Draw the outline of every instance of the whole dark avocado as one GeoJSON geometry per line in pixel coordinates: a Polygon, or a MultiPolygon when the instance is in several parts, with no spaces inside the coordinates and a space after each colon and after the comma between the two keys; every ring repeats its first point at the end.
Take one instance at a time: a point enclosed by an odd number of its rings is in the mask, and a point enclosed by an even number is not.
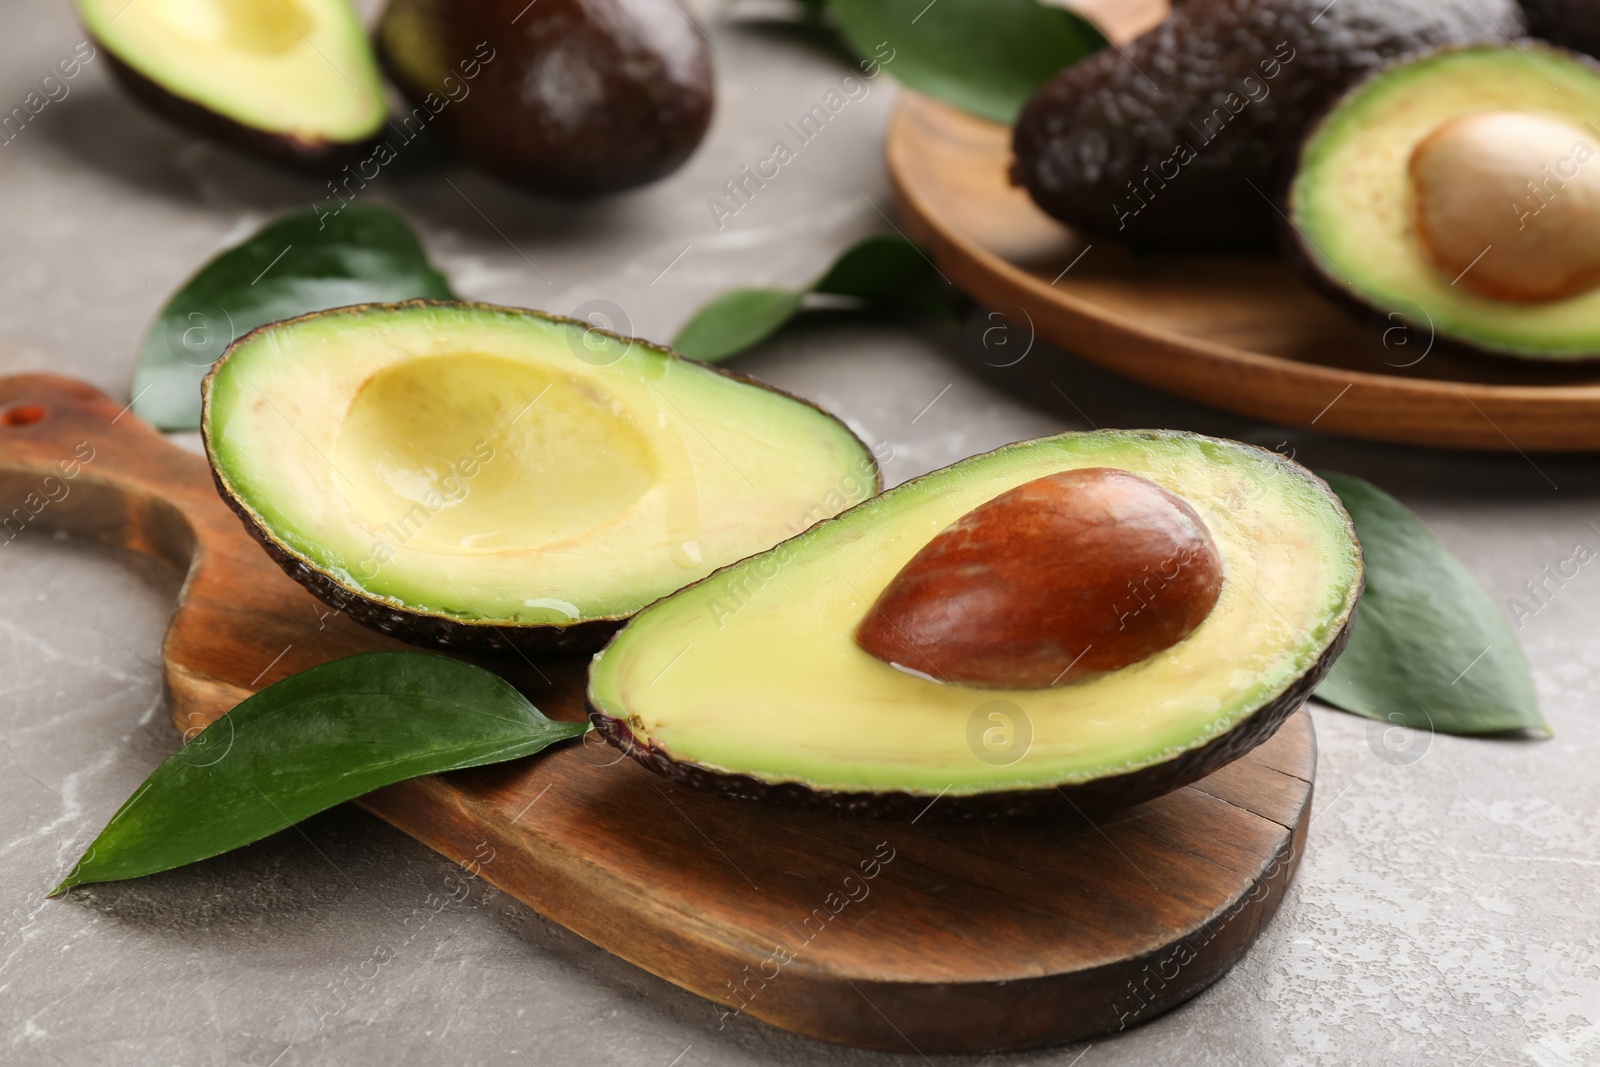
{"type": "Polygon", "coordinates": [[[1188,0],[1162,24],[1120,50],[1108,49],[1058,74],[1033,97],[1015,125],[1013,177],[1047,213],[1082,232],[1153,249],[1269,250],[1276,245],[1278,218],[1271,199],[1279,193],[1303,133],[1313,119],[1352,85],[1398,56],[1436,45],[1503,41],[1526,31],[1517,0],[1241,0],[1188,0]]]}
{"type": "Polygon", "coordinates": [[[1600,54],[1600,0],[1522,0],[1529,34],[1561,46],[1594,55],[1600,54]]]}
{"type": "Polygon", "coordinates": [[[539,192],[576,196],[602,194],[651,182],[678,168],[696,148],[710,123],[714,97],[707,42],[698,28],[672,0],[417,0],[391,0],[376,31],[381,60],[395,83],[416,107],[401,123],[431,126],[465,158],[506,181],[539,192]]]}

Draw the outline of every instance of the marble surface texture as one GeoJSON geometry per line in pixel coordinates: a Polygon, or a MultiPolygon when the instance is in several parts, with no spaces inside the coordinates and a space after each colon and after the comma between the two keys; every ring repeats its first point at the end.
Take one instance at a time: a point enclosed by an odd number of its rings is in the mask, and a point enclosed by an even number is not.
{"type": "MultiPolygon", "coordinates": [[[[358,810],[342,807],[252,848],[186,869],[46,901],[43,896],[139,781],[178,744],[161,695],[158,647],[180,576],[141,557],[32,533],[0,548],[0,1064],[30,1065],[611,1064],[650,1067],[885,1065],[906,1059],[831,1047],[745,1020],[719,1031],[714,1007],[608,955],[483,884],[400,944],[395,924],[454,868],[445,860],[358,810]],[[393,953],[375,980],[351,980],[382,945],[393,953]]],[[[1381,727],[1325,707],[1314,711],[1321,749],[1310,849],[1281,912],[1250,956],[1195,1002],[1113,1040],[950,1062],[1105,1067],[1121,1064],[1317,1064],[1594,1065],[1600,1058],[1600,568],[1587,566],[1520,627],[1554,739],[1516,742],[1413,735],[1396,749],[1381,727]]],[[[880,141],[894,86],[880,78],[721,230],[705,202],[848,72],[839,59],[764,19],[761,5],[704,10],[716,51],[719,108],[706,144],[681,172],[641,192],[577,206],[522,196],[465,167],[375,183],[371,199],[402,209],[463,295],[569,313],[589,300],[611,301],[624,331],[666,340],[697,304],[731,285],[803,283],[856,236],[886,230],[894,211],[880,141]]],[[[1600,465],[1586,458],[1465,455],[1364,445],[1227,417],[1127,385],[1043,347],[1009,371],[986,368],[956,331],[823,318],[740,359],[739,368],[832,407],[869,439],[892,442],[891,483],[1009,441],[1085,425],[1181,427],[1294,447],[1301,460],[1370,477],[1414,507],[1504,603],[1581,541],[1600,547],[1600,465]]],[[[0,152],[0,370],[69,372],[125,399],[137,342],[163,300],[200,262],[278,213],[319,198],[316,182],[267,170],[152,118],[115,90],[96,61],[0,152]]],[[[0,9],[0,107],[7,109],[83,37],[66,0],[8,0],[0,9]]]]}

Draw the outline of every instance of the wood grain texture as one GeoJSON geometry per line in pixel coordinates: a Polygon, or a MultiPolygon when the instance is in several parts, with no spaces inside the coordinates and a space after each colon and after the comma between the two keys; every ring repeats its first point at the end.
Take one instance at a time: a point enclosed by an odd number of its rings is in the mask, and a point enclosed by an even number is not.
{"type": "MultiPolygon", "coordinates": [[[[1316,754],[1310,720],[1302,710],[1267,744],[1195,785],[1107,818],[982,824],[872,822],[737,802],[673,786],[593,738],[524,761],[404,782],[361,799],[362,806],[603,948],[708,999],[706,1026],[745,1025],[741,1013],[824,1040],[885,1050],[924,1053],[1018,1048],[1116,1030],[1165,1012],[1213,982],[1243,954],[1275,911],[1303,851],[1316,754]]],[[[173,720],[184,732],[210,722],[248,693],[319,662],[395,644],[333,613],[271,564],[216,495],[203,459],[179,450],[92,388],[51,375],[0,379],[0,502],[16,503],[6,537],[26,528],[58,529],[161,556],[188,572],[163,650],[173,720]],[[69,478],[60,464],[93,452],[69,478]]],[[[580,719],[584,661],[495,664],[553,718],[580,719]]]]}
{"type": "Polygon", "coordinates": [[[1317,293],[1299,267],[1271,257],[1136,256],[1105,241],[1090,244],[1045,214],[1009,180],[1010,130],[907,91],[898,100],[887,134],[887,160],[908,227],[954,283],[977,299],[1015,318],[1015,328],[1145,385],[1243,415],[1381,441],[1501,451],[1600,451],[1600,365],[1550,366],[1453,352],[1418,329],[1398,336],[1387,319],[1360,322],[1317,293]]]}
{"type": "Polygon", "coordinates": [[[1119,44],[1125,43],[1152,29],[1172,13],[1168,0],[1075,0],[1068,6],[1089,19],[1111,40],[1119,44]]]}

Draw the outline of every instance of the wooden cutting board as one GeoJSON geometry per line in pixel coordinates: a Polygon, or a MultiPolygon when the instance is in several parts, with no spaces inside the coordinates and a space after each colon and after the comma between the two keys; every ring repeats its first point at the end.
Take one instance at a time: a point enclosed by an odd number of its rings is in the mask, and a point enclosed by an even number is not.
{"type": "MultiPolygon", "coordinates": [[[[1137,1025],[1197,994],[1240,958],[1278,907],[1304,848],[1316,753],[1310,719],[1302,710],[1268,744],[1210,778],[1156,801],[1096,821],[942,824],[937,809],[914,823],[886,823],[783,810],[689,791],[656,777],[601,743],[577,743],[516,763],[405,782],[360,799],[362,806],[596,944],[707,999],[705,1026],[751,1025],[742,1015],[830,1041],[884,1050],[924,1053],[1005,1049],[1062,1041],[1137,1025]]],[[[80,382],[42,375],[0,379],[0,500],[17,507],[11,525],[62,530],[163,557],[188,573],[163,648],[173,721],[185,732],[209,723],[256,689],[326,660],[397,645],[338,616],[278,571],[217,497],[204,459],[174,447],[115,402],[80,382]]],[[[551,717],[580,720],[585,662],[497,665],[551,717]]]]}

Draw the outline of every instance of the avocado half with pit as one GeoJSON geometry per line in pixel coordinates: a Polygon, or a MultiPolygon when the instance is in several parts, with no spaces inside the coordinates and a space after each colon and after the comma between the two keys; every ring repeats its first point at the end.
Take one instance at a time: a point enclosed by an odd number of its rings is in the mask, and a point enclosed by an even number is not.
{"type": "Polygon", "coordinates": [[[590,717],[606,738],[647,767],[682,782],[740,797],[889,817],[915,817],[935,803],[943,816],[1014,815],[1071,803],[1088,810],[1138,803],[1203,777],[1267,739],[1307,698],[1341,651],[1363,582],[1361,554],[1348,516],[1324,482],[1283,456],[1239,443],[1167,431],[1100,431],[1017,443],[907,482],[752,558],[734,564],[638,613],[594,660],[590,674],[590,717]]]}
{"type": "Polygon", "coordinates": [[[347,307],[265,325],[234,343],[205,380],[202,431],[219,490],[250,532],[287,571],[315,594],[358,620],[412,643],[477,651],[591,651],[638,609],[734,560],[750,556],[878,491],[879,475],[871,452],[836,418],[805,402],[736,374],[683,359],[667,349],[538,312],[477,304],[415,301],[347,307]]]}
{"type": "Polygon", "coordinates": [[[1340,101],[1307,138],[1287,199],[1291,241],[1325,286],[1361,312],[1412,325],[1423,335],[1486,353],[1557,362],[1600,357],[1600,126],[1600,64],[1536,41],[1441,50],[1396,64],[1361,84],[1340,101]]]}
{"type": "Polygon", "coordinates": [[[85,28],[108,56],[114,74],[131,95],[155,111],[197,132],[283,164],[316,170],[354,161],[385,125],[387,110],[377,61],[362,24],[347,0],[76,0],[85,28]]]}

